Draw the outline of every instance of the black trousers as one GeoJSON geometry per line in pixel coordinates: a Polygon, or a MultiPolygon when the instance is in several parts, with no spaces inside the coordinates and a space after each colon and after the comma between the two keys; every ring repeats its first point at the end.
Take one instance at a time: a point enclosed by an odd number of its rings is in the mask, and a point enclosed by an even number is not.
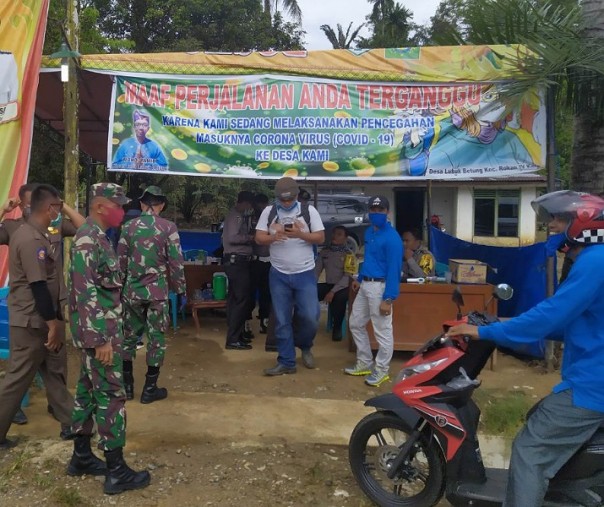
{"type": "Polygon", "coordinates": [[[236,261],[235,263],[225,262],[224,267],[228,279],[227,312],[227,318],[228,324],[226,342],[228,344],[238,342],[243,334],[245,323],[249,315],[251,302],[251,261],[236,261]]]}
{"type": "MultiPolygon", "coordinates": [[[[332,301],[330,304],[330,308],[333,319],[333,329],[340,329],[346,312],[346,305],[348,301],[348,288],[344,288],[336,292],[332,301]]],[[[322,301],[327,293],[334,287],[334,284],[320,283],[318,285],[318,295],[319,301],[322,301]]]]}
{"type": "Polygon", "coordinates": [[[259,319],[266,319],[270,316],[271,302],[271,297],[269,283],[270,262],[265,262],[257,260],[251,261],[251,299],[250,318],[256,302],[256,297],[258,298],[259,314],[259,319]]]}

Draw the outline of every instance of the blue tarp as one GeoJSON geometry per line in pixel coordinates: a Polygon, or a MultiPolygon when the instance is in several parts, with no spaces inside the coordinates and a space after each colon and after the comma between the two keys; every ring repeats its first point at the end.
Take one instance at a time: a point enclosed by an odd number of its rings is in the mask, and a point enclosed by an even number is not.
{"type": "MultiPolygon", "coordinates": [[[[518,315],[531,308],[546,298],[546,264],[547,254],[544,242],[522,247],[497,247],[474,244],[456,238],[445,233],[434,227],[430,227],[430,249],[438,262],[447,263],[452,258],[479,260],[498,270],[495,274],[494,269],[489,269],[487,280],[490,284],[507,283],[514,288],[514,295],[511,300],[499,302],[498,309],[499,316],[510,317],[518,315]]],[[[526,352],[532,356],[543,357],[542,348],[537,346],[526,352]]]]}
{"type": "Polygon", "coordinates": [[[200,250],[205,250],[210,256],[221,244],[221,232],[209,232],[187,231],[180,230],[179,233],[181,243],[181,247],[183,251],[195,249],[200,250]]]}

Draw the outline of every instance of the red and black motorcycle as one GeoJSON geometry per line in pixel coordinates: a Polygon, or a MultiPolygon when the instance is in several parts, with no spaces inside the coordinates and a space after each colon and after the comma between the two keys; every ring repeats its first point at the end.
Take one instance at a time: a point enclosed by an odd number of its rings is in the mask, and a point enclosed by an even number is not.
{"type": "MultiPolygon", "coordinates": [[[[349,446],[349,460],[352,471],[361,488],[370,499],[382,507],[428,507],[436,504],[443,496],[454,506],[484,506],[493,507],[502,505],[507,481],[507,469],[486,469],[482,461],[477,434],[480,412],[471,395],[480,384],[477,378],[495,348],[495,343],[483,340],[475,341],[463,336],[446,337],[444,333],[426,342],[403,367],[391,393],[372,398],[364,404],[376,408],[377,412],[367,416],[358,423],[351,436],[349,446]]],[[[545,505],[561,507],[582,506],[596,507],[604,505],[604,428],[578,451],[550,482],[545,505]]],[[[459,306],[457,320],[443,323],[444,332],[456,324],[465,323],[479,326],[495,322],[497,318],[481,312],[471,312],[462,318],[463,297],[457,288],[452,299],[459,306]]],[[[496,288],[494,296],[504,300],[512,297],[513,289],[503,283],[496,288]]]]}

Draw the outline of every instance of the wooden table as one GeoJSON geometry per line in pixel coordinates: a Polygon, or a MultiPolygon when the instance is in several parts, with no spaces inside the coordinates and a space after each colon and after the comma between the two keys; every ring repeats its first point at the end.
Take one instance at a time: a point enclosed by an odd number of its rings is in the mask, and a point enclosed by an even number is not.
{"type": "MultiPolygon", "coordinates": [[[[451,299],[452,292],[457,284],[434,283],[422,284],[400,283],[400,296],[393,303],[394,350],[407,351],[415,351],[429,339],[442,332],[442,323],[447,320],[454,320],[458,309],[451,299]]],[[[464,314],[472,310],[485,311],[493,315],[497,315],[497,300],[492,295],[494,287],[488,284],[459,285],[465,302],[461,310],[464,314]]],[[[371,323],[369,323],[368,328],[372,350],[378,348],[373,333],[371,323]]],[[[349,314],[356,294],[350,289],[349,300],[349,314]]],[[[348,330],[349,346],[351,352],[355,349],[350,330],[348,330]]],[[[496,358],[495,353],[492,357],[491,365],[493,369],[496,358]]]]}
{"type": "Polygon", "coordinates": [[[202,309],[215,309],[226,308],[226,300],[203,300],[195,299],[194,295],[196,290],[202,290],[206,287],[208,283],[212,283],[214,273],[220,272],[224,272],[224,266],[211,264],[209,265],[197,264],[194,262],[184,262],[184,271],[186,283],[187,306],[191,311],[195,324],[197,333],[199,336],[201,328],[198,311],[202,309]]]}

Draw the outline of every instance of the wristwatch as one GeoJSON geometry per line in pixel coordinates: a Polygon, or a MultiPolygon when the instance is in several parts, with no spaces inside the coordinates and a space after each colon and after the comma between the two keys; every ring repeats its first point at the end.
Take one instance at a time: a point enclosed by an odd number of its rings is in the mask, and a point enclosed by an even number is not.
{"type": "Polygon", "coordinates": [[[390,305],[392,304],[392,300],[391,298],[387,298],[387,299],[382,300],[386,303],[390,305]]]}

